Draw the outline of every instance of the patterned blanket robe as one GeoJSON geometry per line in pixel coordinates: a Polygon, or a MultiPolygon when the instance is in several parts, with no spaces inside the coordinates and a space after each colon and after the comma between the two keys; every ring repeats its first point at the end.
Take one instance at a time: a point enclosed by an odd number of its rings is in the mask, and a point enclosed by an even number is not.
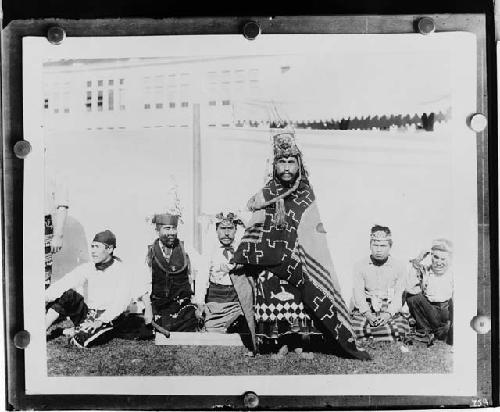
{"type": "MultiPolygon", "coordinates": [[[[235,263],[244,264],[242,272],[248,276],[265,268],[281,278],[289,282],[300,290],[304,304],[315,324],[325,335],[337,342],[348,356],[361,359],[370,359],[369,355],[356,347],[354,333],[346,304],[340,294],[340,289],[328,248],[325,231],[321,222],[313,191],[307,180],[303,179],[297,190],[285,198],[286,222],[284,229],[276,227],[274,220],[275,204],[256,211],[235,254],[235,263]]],[[[275,180],[270,180],[257,196],[262,200],[268,201],[288,190],[275,180]]]]}

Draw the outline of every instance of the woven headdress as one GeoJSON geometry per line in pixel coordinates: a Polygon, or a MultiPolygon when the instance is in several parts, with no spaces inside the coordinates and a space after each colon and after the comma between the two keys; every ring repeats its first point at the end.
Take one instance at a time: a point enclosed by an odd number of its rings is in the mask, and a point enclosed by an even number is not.
{"type": "Polygon", "coordinates": [[[296,144],[294,134],[289,132],[283,132],[285,133],[280,133],[273,136],[273,149],[274,159],[293,156],[302,156],[300,151],[296,144]]]}

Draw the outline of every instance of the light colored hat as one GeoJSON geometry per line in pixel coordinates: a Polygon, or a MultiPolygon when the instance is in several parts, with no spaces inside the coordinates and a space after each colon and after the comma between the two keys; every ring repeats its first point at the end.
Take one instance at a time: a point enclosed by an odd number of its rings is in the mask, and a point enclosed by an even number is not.
{"type": "Polygon", "coordinates": [[[431,250],[437,250],[446,252],[451,253],[453,253],[453,244],[450,240],[443,238],[439,238],[434,240],[433,240],[431,248],[431,250]]]}

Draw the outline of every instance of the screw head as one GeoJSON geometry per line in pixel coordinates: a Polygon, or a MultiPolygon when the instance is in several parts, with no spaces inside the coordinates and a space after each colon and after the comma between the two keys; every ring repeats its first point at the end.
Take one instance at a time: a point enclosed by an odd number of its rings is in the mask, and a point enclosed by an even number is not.
{"type": "Polygon", "coordinates": [[[491,320],[489,316],[483,315],[478,315],[473,318],[471,324],[472,327],[476,333],[481,334],[486,334],[490,331],[491,327],[491,320]]]}
{"type": "Polygon", "coordinates": [[[30,341],[30,335],[28,331],[23,330],[16,333],[13,340],[15,346],[19,349],[24,349],[29,345],[30,341]]]}
{"type": "Polygon", "coordinates": [[[254,21],[248,21],[243,27],[243,34],[246,39],[251,40],[253,40],[262,32],[258,23],[254,21]]]}
{"type": "Polygon", "coordinates": [[[256,408],[259,404],[259,398],[256,393],[251,391],[247,391],[244,395],[244,404],[246,408],[252,409],[256,408]]]}
{"type": "Polygon", "coordinates": [[[48,41],[52,44],[57,45],[61,44],[64,40],[66,37],[66,33],[64,29],[62,27],[58,26],[53,26],[48,29],[47,36],[48,41]]]}
{"type": "Polygon", "coordinates": [[[481,132],[486,128],[488,121],[487,123],[487,118],[481,113],[474,113],[469,117],[468,121],[468,125],[473,131],[477,132],[481,132]]]}
{"type": "Polygon", "coordinates": [[[29,153],[30,153],[32,149],[31,145],[28,141],[24,140],[19,140],[21,141],[16,142],[13,149],[14,153],[18,158],[22,159],[26,158],[29,153]]]}
{"type": "Polygon", "coordinates": [[[435,30],[435,23],[433,19],[429,17],[423,17],[418,20],[418,25],[417,23],[419,33],[423,34],[424,35],[428,35],[434,32],[435,30]]]}

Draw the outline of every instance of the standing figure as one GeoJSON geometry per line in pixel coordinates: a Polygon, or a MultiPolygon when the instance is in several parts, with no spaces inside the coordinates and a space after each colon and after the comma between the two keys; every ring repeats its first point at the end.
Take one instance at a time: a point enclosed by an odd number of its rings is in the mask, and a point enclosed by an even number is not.
{"type": "Polygon", "coordinates": [[[407,290],[408,294],[406,299],[411,315],[416,319],[416,338],[430,345],[434,339],[445,340],[448,344],[453,345],[453,273],[450,267],[453,251],[452,242],[446,239],[435,239],[432,244],[430,252],[423,252],[415,259],[411,261],[412,265],[409,276],[407,290]],[[430,263],[427,261],[430,256],[430,263]]]}
{"type": "Polygon", "coordinates": [[[62,179],[46,178],[45,209],[45,216],[44,220],[45,226],[45,289],[50,286],[52,278],[53,256],[63,248],[63,232],[68,212],[69,204],[67,187],[63,184],[62,179]]]}
{"type": "MultiPolygon", "coordinates": [[[[198,327],[198,320],[196,314],[197,306],[191,303],[191,298],[193,294],[190,260],[185,250],[183,242],[177,238],[177,229],[179,216],[167,213],[154,215],[152,223],[156,225],[158,237],[148,248],[146,263],[151,274],[151,290],[150,303],[154,322],[161,327],[169,331],[196,331],[198,327]]],[[[146,307],[146,313],[150,310],[146,307]]]]}
{"type": "Polygon", "coordinates": [[[356,347],[356,341],[347,307],[340,293],[340,289],[328,247],[324,228],[320,218],[313,191],[303,164],[302,155],[296,144],[292,133],[281,133],[274,136],[273,141],[274,160],[272,177],[261,190],[248,201],[248,208],[254,213],[243,238],[235,254],[235,261],[238,265],[233,272],[238,275],[257,277],[264,269],[297,288],[306,311],[331,345],[332,350],[337,348],[342,355],[362,359],[370,359],[368,353],[356,347]]]}
{"type": "Polygon", "coordinates": [[[370,239],[370,247],[371,253],[369,257],[362,260],[355,265],[353,295],[355,307],[352,314],[352,319],[354,330],[358,338],[365,338],[380,341],[404,340],[410,329],[408,321],[401,313],[406,277],[406,272],[404,264],[393,258],[390,254],[393,242],[390,229],[384,226],[376,225],[371,228],[370,239]]]}

